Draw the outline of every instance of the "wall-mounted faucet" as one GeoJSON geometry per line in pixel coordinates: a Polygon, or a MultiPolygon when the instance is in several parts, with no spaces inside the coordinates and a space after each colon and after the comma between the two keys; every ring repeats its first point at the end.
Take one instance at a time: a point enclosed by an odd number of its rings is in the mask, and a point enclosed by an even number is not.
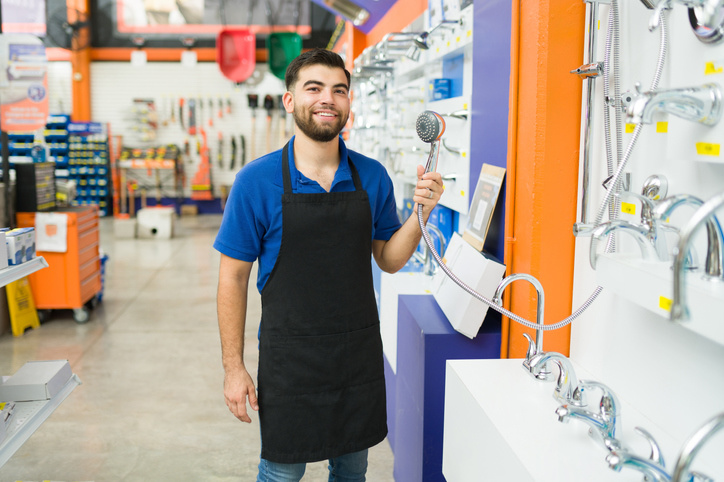
{"type": "Polygon", "coordinates": [[[596,270],[598,254],[597,247],[600,240],[617,231],[625,232],[633,236],[637,243],[641,251],[644,260],[654,260],[658,259],[658,254],[654,246],[649,239],[649,228],[646,226],[636,225],[624,220],[614,220],[598,225],[592,232],[590,250],[589,256],[591,267],[596,270]]]}
{"type": "MultiPolygon", "coordinates": [[[[649,30],[653,32],[658,26],[661,11],[665,9],[671,9],[673,4],[677,3],[685,6],[691,9],[698,9],[701,24],[707,25],[711,29],[716,28],[716,14],[717,10],[720,5],[720,0],[660,0],[656,6],[649,22],[649,30]]],[[[650,0],[646,0],[646,3],[650,3],[650,0]]]]}
{"type": "MultiPolygon", "coordinates": [[[[705,276],[710,278],[717,279],[722,277],[724,270],[724,235],[716,217],[710,216],[705,220],[707,235],[707,251],[705,263],[705,276]]],[[[684,194],[679,194],[663,199],[654,209],[654,217],[657,223],[663,224],[673,213],[678,207],[686,205],[701,206],[705,203],[700,199],[692,195],[684,194]]],[[[696,258],[692,246],[686,254],[691,260],[696,258]]]]}
{"type": "Polygon", "coordinates": [[[685,264],[690,245],[693,237],[700,227],[710,219],[715,218],[716,211],[724,205],[724,193],[720,193],[706,202],[696,211],[691,219],[682,230],[678,244],[674,251],[673,278],[673,300],[671,308],[671,320],[676,321],[687,320],[689,317],[684,284],[685,264]]]}
{"type": "Polygon", "coordinates": [[[593,438],[600,442],[609,450],[620,449],[621,446],[616,437],[620,427],[620,419],[619,402],[614,392],[607,386],[599,382],[582,379],[578,385],[581,393],[584,397],[587,390],[596,389],[602,391],[597,414],[582,407],[565,404],[557,408],[558,420],[563,423],[568,423],[572,418],[586,423],[590,426],[589,433],[593,438]]]}
{"type": "Polygon", "coordinates": [[[713,480],[701,474],[688,471],[691,464],[699,451],[710,438],[719,431],[724,428],[724,411],[710,419],[687,440],[684,445],[675,466],[671,480],[674,482],[687,482],[693,480],[698,480],[702,481],[706,480],[713,481],[713,480]]]}
{"type": "Polygon", "coordinates": [[[722,93],[720,86],[714,82],[694,87],[667,89],[659,89],[641,93],[641,86],[637,82],[636,87],[637,93],[626,109],[628,122],[635,124],[649,124],[653,122],[653,113],[658,112],[666,112],[688,120],[711,126],[715,125],[721,117],[722,93]]]}

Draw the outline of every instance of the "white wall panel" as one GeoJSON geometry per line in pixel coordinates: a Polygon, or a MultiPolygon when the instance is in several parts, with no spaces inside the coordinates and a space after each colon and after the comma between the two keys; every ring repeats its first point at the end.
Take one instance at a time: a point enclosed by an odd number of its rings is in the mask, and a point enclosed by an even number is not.
{"type": "MultiPolygon", "coordinates": [[[[94,62],[91,67],[92,83],[92,117],[94,121],[110,123],[112,135],[122,135],[124,147],[150,147],[176,143],[182,150],[187,140],[191,146],[191,156],[185,160],[186,181],[184,188],[186,197],[190,192],[190,183],[198,169],[200,160],[195,147],[202,138],[200,134],[192,135],[179,124],[179,99],[183,98],[187,106],[190,98],[203,100],[203,109],[197,115],[206,133],[208,145],[211,150],[212,181],[215,195],[219,196],[221,185],[231,185],[241,162],[237,159],[235,170],[230,168],[231,150],[230,137],[235,136],[240,150],[240,135],[246,138],[246,162],[266,153],[267,113],[263,107],[266,94],[274,98],[270,136],[272,151],[284,145],[280,137],[280,110],[276,98],[285,91],[283,81],[270,74],[266,64],[256,65],[261,81],[256,85],[244,84],[237,86],[222,75],[216,63],[202,62],[191,68],[176,62],[149,62],[145,66],[135,67],[126,62],[94,62]],[[133,112],[133,99],[154,99],[159,118],[156,140],[143,141],[137,129],[139,124],[133,112]],[[223,137],[223,166],[219,166],[217,159],[219,132],[223,137]],[[249,107],[248,94],[258,94],[258,107],[254,112],[249,107]],[[224,111],[222,119],[218,117],[218,99],[224,99],[224,111]],[[209,126],[209,100],[213,100],[213,126],[209,126]],[[226,113],[226,98],[232,101],[232,115],[226,113]],[[175,109],[175,122],[171,122],[171,106],[175,109]]],[[[134,176],[143,177],[146,173],[134,170],[134,176]]],[[[287,124],[292,125],[289,117],[287,124]]]]}

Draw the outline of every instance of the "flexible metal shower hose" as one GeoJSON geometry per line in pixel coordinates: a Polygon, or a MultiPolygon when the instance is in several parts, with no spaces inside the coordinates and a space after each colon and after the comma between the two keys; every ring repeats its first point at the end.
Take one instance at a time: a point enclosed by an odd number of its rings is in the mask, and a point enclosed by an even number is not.
{"type": "MultiPolygon", "coordinates": [[[[423,220],[423,206],[418,204],[417,216],[422,235],[429,250],[435,260],[446,275],[466,292],[498,312],[524,326],[534,330],[550,331],[559,329],[569,324],[583,314],[593,303],[604,289],[598,285],[589,297],[578,309],[565,319],[555,324],[541,325],[525,319],[500,306],[479,293],[454,274],[443,261],[436,249],[423,220]]],[[[635,128],[632,138],[612,180],[596,220],[596,225],[600,224],[621,175],[629,159],[634,146],[640,134],[643,124],[638,124],[635,128]]],[[[651,89],[656,90],[662,73],[668,42],[664,12],[661,12],[660,35],[661,43],[657,67],[651,89]]],[[[611,249],[610,241],[606,248],[607,252],[611,249]]]]}

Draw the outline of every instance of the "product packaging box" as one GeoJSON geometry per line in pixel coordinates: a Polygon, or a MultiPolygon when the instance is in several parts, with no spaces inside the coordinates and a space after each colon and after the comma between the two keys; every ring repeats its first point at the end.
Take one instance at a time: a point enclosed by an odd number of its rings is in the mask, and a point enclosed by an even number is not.
{"type": "MultiPolygon", "coordinates": [[[[447,267],[463,282],[488,299],[492,299],[496,289],[505,274],[505,266],[491,257],[480,252],[464,240],[458,233],[454,233],[450,243],[445,252],[444,261],[447,267]]],[[[438,270],[432,280],[432,289],[435,299],[454,329],[471,339],[475,338],[483,323],[489,307],[488,305],[470,295],[447,276],[442,270],[438,270]]]]}
{"type": "Polygon", "coordinates": [[[441,78],[439,79],[434,79],[430,81],[431,89],[431,99],[429,100],[436,101],[451,98],[451,79],[441,78]]]}
{"type": "Polygon", "coordinates": [[[35,258],[35,230],[31,227],[26,228],[19,228],[10,230],[5,232],[5,236],[7,251],[7,261],[9,265],[18,265],[35,258]]]}
{"type": "Polygon", "coordinates": [[[0,269],[3,269],[8,267],[8,261],[7,250],[6,237],[5,232],[10,229],[0,229],[0,246],[4,246],[6,250],[6,255],[4,256],[0,255],[0,269]]]}
{"type": "Polygon", "coordinates": [[[51,360],[49,361],[33,361],[25,363],[17,372],[0,385],[0,402],[8,402],[39,401],[51,399],[64,387],[73,374],[70,366],[67,360],[51,360]]]}
{"type": "Polygon", "coordinates": [[[141,209],[137,213],[137,234],[138,238],[149,238],[170,239],[173,235],[175,211],[173,207],[150,207],[141,209]]]}

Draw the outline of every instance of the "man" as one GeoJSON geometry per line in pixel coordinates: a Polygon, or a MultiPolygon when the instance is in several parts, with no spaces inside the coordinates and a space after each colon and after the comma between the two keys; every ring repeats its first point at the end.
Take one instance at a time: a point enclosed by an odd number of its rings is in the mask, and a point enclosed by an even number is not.
{"type": "MultiPolygon", "coordinates": [[[[241,421],[251,423],[246,404],[259,411],[261,430],[261,458],[258,481],[300,481],[308,462],[330,459],[330,480],[365,481],[368,448],[382,441],[387,435],[382,345],[371,271],[370,252],[382,270],[394,273],[404,266],[422,238],[416,215],[399,224],[391,180],[381,163],[347,149],[339,134],[348,120],[350,75],[338,54],[318,48],[299,55],[287,68],[284,107],[295,119],[295,135],[281,151],[273,152],[247,165],[237,176],[227,202],[222,224],[214,245],[221,255],[217,305],[225,375],[224,394],[229,410],[241,421]],[[253,261],[259,262],[257,286],[262,296],[262,317],[259,334],[258,394],[243,361],[243,339],[246,311],[246,294],[253,261]]],[[[418,167],[418,180],[413,200],[422,205],[426,220],[443,192],[441,176],[418,167]]]]}

